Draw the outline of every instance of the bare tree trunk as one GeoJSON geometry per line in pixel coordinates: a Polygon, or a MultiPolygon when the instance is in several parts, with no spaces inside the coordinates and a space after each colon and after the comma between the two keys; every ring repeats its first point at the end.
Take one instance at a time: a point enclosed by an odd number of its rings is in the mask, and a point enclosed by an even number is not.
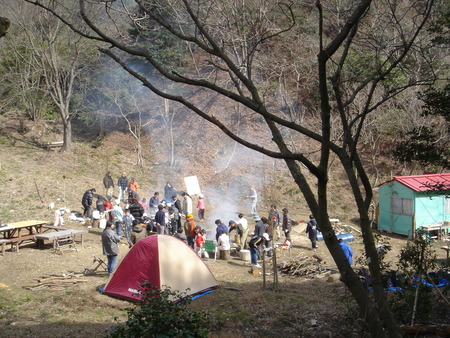
{"type": "Polygon", "coordinates": [[[62,117],[63,121],[64,121],[63,126],[63,144],[62,151],[64,151],[68,152],[72,150],[72,130],[71,119],[62,117]]]}

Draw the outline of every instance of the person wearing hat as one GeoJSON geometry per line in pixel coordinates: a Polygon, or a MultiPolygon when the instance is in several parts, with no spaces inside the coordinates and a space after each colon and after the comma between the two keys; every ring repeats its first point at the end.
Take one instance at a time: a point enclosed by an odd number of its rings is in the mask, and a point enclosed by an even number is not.
{"type": "Polygon", "coordinates": [[[202,221],[200,222],[204,221],[205,207],[205,203],[204,196],[203,194],[199,194],[197,205],[198,213],[199,220],[202,221]]]}
{"type": "Polygon", "coordinates": [[[317,243],[316,245],[317,238],[318,224],[313,215],[311,215],[309,216],[310,220],[307,224],[306,231],[311,242],[312,248],[312,250],[316,250],[317,248],[317,243]]]}
{"type": "Polygon", "coordinates": [[[258,264],[258,253],[260,246],[264,243],[265,225],[264,223],[267,223],[267,219],[265,217],[261,218],[258,216],[254,216],[255,223],[256,221],[254,234],[249,242],[251,260],[252,266],[258,268],[262,267],[258,264]]]}
{"type": "Polygon", "coordinates": [[[140,224],[135,224],[132,229],[132,231],[130,235],[131,241],[131,246],[132,246],[138,242],[140,240],[146,237],[146,234],[143,228],[140,224]]]}
{"type": "Polygon", "coordinates": [[[193,215],[191,214],[187,214],[186,216],[186,220],[184,224],[184,229],[188,244],[193,250],[194,248],[195,238],[196,234],[194,228],[195,230],[195,222],[193,219],[193,215]]]}

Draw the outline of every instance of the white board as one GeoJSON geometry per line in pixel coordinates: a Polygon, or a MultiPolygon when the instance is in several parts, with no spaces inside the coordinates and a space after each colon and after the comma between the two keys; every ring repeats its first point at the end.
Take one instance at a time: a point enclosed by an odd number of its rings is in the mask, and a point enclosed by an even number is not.
{"type": "Polygon", "coordinates": [[[188,177],[185,177],[184,180],[187,193],[192,196],[192,195],[196,195],[201,193],[201,192],[197,176],[192,176],[188,177]]]}

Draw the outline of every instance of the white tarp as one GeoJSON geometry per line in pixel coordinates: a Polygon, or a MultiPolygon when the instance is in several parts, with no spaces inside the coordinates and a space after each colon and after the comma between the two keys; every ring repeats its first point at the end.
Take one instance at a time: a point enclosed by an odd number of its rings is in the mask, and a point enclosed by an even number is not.
{"type": "Polygon", "coordinates": [[[186,188],[187,193],[192,196],[200,194],[201,192],[197,176],[188,176],[190,177],[185,177],[184,180],[186,188]]]}

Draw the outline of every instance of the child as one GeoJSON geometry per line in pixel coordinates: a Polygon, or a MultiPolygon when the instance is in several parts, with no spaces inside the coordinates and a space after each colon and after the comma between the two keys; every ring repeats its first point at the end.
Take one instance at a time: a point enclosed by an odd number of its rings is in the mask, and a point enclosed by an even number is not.
{"type": "Polygon", "coordinates": [[[205,207],[205,202],[203,194],[200,194],[198,200],[197,206],[198,212],[198,216],[200,221],[204,221],[205,207]]]}
{"type": "MultiPolygon", "coordinates": [[[[125,213],[125,214],[123,218],[123,222],[125,235],[127,239],[127,241],[129,245],[132,244],[131,241],[131,233],[133,225],[134,220],[135,221],[134,217],[130,214],[130,210],[126,208],[125,213]]],[[[118,232],[119,237],[122,238],[124,237],[120,237],[120,235],[118,232]]]]}
{"type": "Polygon", "coordinates": [[[204,247],[204,246],[206,239],[206,230],[204,229],[202,229],[198,235],[197,235],[195,243],[196,247],[196,251],[200,258],[203,256],[205,258],[209,258],[209,256],[207,252],[204,247]]]}
{"type": "Polygon", "coordinates": [[[195,226],[194,229],[194,235],[195,233],[194,240],[194,250],[200,257],[200,253],[199,253],[201,246],[203,240],[201,234],[201,227],[199,226],[195,226]]]}

